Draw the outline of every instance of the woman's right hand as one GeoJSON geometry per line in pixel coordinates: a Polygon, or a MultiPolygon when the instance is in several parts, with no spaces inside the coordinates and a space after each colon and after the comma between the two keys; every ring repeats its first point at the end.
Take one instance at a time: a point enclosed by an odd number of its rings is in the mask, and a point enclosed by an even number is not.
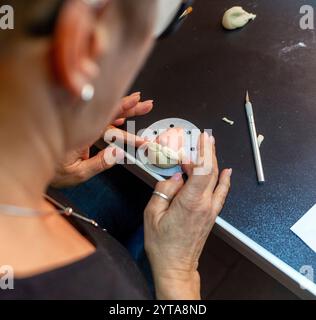
{"type": "MultiPolygon", "coordinates": [[[[63,162],[57,165],[55,178],[51,183],[51,185],[56,188],[62,188],[73,187],[85,182],[104,171],[108,170],[121,161],[124,157],[124,151],[114,147],[110,146],[101,151],[95,157],[90,157],[90,145],[77,150],[72,151],[67,153],[63,162]]],[[[141,102],[141,92],[137,92],[129,96],[125,97],[121,100],[120,109],[116,119],[113,123],[113,125],[107,126],[104,132],[100,133],[103,139],[109,138],[109,143],[114,136],[122,144],[127,143],[138,147],[144,144],[145,140],[137,136],[135,136],[113,126],[122,126],[128,118],[147,114],[153,109],[153,102],[152,100],[141,102]]]]}
{"type": "Polygon", "coordinates": [[[219,178],[219,173],[216,155],[214,138],[205,133],[200,136],[198,164],[183,166],[189,178],[185,184],[180,173],[168,180],[157,184],[156,191],[169,196],[170,202],[154,194],[145,211],[145,246],[151,265],[155,282],[157,299],[169,299],[173,300],[184,299],[200,299],[200,278],[197,270],[199,259],[206,241],[224,204],[230,188],[231,169],[223,171],[219,178]]]}

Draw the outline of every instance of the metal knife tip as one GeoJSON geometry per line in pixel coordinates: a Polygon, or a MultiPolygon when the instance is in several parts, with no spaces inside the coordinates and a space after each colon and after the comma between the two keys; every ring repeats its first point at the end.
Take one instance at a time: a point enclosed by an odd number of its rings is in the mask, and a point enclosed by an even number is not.
{"type": "Polygon", "coordinates": [[[247,89],[246,96],[246,102],[249,103],[250,102],[249,93],[247,89]]]}

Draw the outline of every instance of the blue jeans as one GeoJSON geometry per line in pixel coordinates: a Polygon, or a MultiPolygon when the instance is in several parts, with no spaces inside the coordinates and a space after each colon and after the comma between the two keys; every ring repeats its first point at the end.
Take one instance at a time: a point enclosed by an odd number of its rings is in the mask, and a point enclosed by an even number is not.
{"type": "Polygon", "coordinates": [[[106,172],[105,172],[82,184],[76,187],[59,190],[67,200],[88,217],[94,220],[103,228],[124,246],[125,246],[142,271],[152,291],[154,290],[152,277],[149,263],[145,253],[144,245],[143,213],[153,191],[146,185],[121,166],[118,166],[106,172]]]}

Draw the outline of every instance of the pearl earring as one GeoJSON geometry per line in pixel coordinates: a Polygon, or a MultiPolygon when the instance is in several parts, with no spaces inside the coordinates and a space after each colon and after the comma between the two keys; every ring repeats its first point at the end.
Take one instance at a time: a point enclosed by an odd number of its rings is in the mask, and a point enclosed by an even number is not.
{"type": "Polygon", "coordinates": [[[89,84],[87,84],[83,86],[81,93],[81,97],[82,101],[86,102],[90,102],[94,97],[95,93],[95,89],[93,85],[89,84]]]}

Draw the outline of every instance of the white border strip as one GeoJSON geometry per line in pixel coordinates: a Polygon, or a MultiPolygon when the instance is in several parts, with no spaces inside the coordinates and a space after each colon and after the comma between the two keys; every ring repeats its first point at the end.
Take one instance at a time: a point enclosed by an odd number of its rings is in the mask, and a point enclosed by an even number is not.
{"type": "Polygon", "coordinates": [[[285,274],[300,286],[301,286],[302,290],[307,290],[316,297],[316,285],[312,281],[308,279],[293,268],[277,257],[254,241],[227,222],[220,217],[218,217],[216,221],[217,224],[226,231],[242,243],[255,252],[260,256],[267,261],[276,268],[285,274]]]}

